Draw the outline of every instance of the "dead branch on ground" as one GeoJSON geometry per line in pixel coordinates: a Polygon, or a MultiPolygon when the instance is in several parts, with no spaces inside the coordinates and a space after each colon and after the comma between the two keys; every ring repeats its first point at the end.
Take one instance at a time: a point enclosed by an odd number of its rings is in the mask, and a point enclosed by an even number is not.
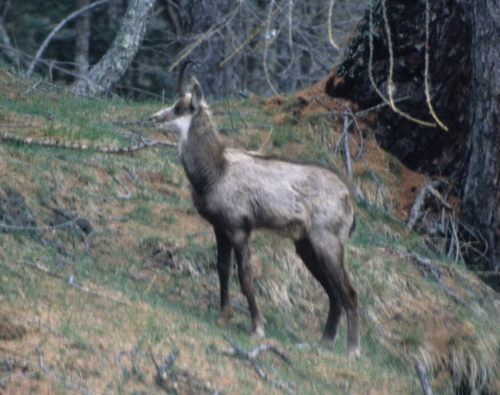
{"type": "Polygon", "coordinates": [[[263,368],[257,359],[260,354],[269,351],[273,352],[286,362],[289,362],[289,358],[287,354],[277,347],[271,344],[262,344],[258,346],[251,351],[247,352],[240,348],[230,336],[226,335],[225,338],[231,346],[229,349],[219,349],[225,355],[238,358],[249,361],[259,376],[264,380],[290,394],[298,394],[285,384],[279,381],[272,379],[263,369],[263,368]]]}
{"type": "Polygon", "coordinates": [[[99,153],[110,154],[119,154],[135,152],[139,150],[157,146],[177,147],[177,144],[168,141],[154,140],[148,140],[142,143],[126,147],[113,147],[91,146],[70,142],[66,142],[50,139],[42,139],[31,137],[20,137],[20,136],[8,133],[2,133],[0,136],[1,141],[11,142],[19,144],[36,145],[47,147],[54,147],[75,150],[85,150],[92,149],[99,153]]]}
{"type": "Polygon", "coordinates": [[[45,328],[54,335],[62,339],[71,341],[75,344],[80,344],[92,351],[97,357],[99,361],[99,369],[101,376],[104,371],[104,365],[102,356],[98,349],[94,346],[80,339],[78,341],[54,329],[48,325],[41,322],[37,316],[35,320],[27,320],[28,325],[38,326],[40,328],[45,328]]]}
{"type": "Polygon", "coordinates": [[[417,374],[421,383],[424,395],[432,395],[433,393],[427,376],[424,368],[421,363],[418,360],[415,364],[415,368],[417,372],[417,374]]]}
{"type": "MultiPolygon", "coordinates": [[[[123,300],[104,294],[91,290],[87,287],[83,287],[75,283],[75,275],[71,274],[68,280],[68,284],[77,290],[88,294],[94,296],[104,298],[113,302],[129,307],[130,305],[129,303],[123,300]]],[[[33,269],[34,269],[49,276],[62,280],[66,281],[66,277],[58,274],[51,271],[47,268],[42,265],[20,260],[16,262],[20,265],[33,269]]]]}
{"type": "Polygon", "coordinates": [[[179,353],[179,350],[176,346],[171,353],[165,358],[165,362],[160,366],[158,364],[156,360],[152,351],[151,345],[149,345],[149,354],[156,369],[157,373],[157,380],[160,382],[165,382],[168,377],[168,372],[171,367],[175,361],[179,353]]]}
{"type": "Polygon", "coordinates": [[[53,380],[58,382],[62,384],[68,388],[78,391],[87,395],[97,395],[97,394],[83,387],[81,387],[66,379],[59,377],[51,371],[45,364],[45,360],[43,351],[38,347],[36,347],[36,352],[38,353],[40,366],[43,372],[49,377],[53,380]]]}
{"type": "Polygon", "coordinates": [[[12,381],[19,381],[24,379],[29,378],[35,377],[38,373],[38,371],[34,371],[30,372],[17,374],[14,374],[8,375],[0,379],[0,388],[5,389],[6,389],[7,383],[11,382],[12,381]]]}
{"type": "Polygon", "coordinates": [[[74,288],[80,291],[88,294],[94,296],[104,298],[122,305],[127,307],[131,305],[128,302],[115,298],[111,296],[107,295],[94,291],[91,290],[87,287],[83,287],[76,284],[75,280],[75,276],[76,275],[72,274],[69,279],[69,284],[74,288]]]}

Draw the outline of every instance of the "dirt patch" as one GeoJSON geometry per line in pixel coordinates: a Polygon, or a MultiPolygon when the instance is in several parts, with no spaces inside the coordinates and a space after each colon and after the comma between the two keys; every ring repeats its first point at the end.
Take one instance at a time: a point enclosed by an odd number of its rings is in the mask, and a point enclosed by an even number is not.
{"type": "Polygon", "coordinates": [[[26,329],[23,325],[14,323],[11,315],[4,312],[0,312],[0,340],[21,340],[26,334],[26,329]]]}

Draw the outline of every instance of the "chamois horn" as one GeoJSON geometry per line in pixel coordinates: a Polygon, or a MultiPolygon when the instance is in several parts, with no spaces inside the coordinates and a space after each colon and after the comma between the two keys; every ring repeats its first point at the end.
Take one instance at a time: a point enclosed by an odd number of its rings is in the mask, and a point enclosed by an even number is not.
{"type": "Polygon", "coordinates": [[[178,90],[181,98],[182,97],[186,96],[186,93],[184,81],[184,74],[187,67],[190,63],[195,64],[196,64],[196,62],[192,60],[188,59],[181,64],[179,73],[178,82],[178,90]]]}

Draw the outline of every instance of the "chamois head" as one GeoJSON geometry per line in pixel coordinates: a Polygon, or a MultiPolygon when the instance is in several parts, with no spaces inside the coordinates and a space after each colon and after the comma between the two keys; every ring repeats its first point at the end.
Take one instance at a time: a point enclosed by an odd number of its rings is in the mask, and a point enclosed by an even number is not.
{"type": "Polygon", "coordinates": [[[187,65],[195,62],[188,60],[180,68],[178,83],[179,97],[178,101],[173,105],[163,109],[152,115],[149,119],[152,125],[156,128],[165,132],[177,132],[183,137],[187,136],[187,132],[191,123],[193,116],[197,114],[201,107],[206,108],[207,106],[204,100],[203,92],[201,86],[193,76],[192,81],[191,93],[187,93],[184,84],[184,75],[187,65]]]}
{"type": "Polygon", "coordinates": [[[163,109],[152,115],[149,120],[154,127],[165,132],[178,132],[182,137],[186,135],[193,117],[199,112],[200,108],[206,108],[206,104],[204,100],[202,88],[197,80],[193,76],[192,83],[191,93],[186,93],[183,88],[180,92],[180,97],[174,105],[163,109]]]}

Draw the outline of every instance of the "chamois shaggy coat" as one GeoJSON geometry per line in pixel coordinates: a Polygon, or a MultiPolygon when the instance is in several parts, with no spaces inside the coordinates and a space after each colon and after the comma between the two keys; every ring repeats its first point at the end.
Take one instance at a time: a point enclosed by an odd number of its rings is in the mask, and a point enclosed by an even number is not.
{"type": "Polygon", "coordinates": [[[226,148],[220,139],[198,82],[193,77],[191,94],[183,91],[181,70],[179,89],[181,98],[174,105],[158,112],[149,118],[152,124],[166,131],[174,130],[180,134],[179,154],[187,176],[191,184],[194,204],[201,215],[212,224],[216,236],[218,250],[217,265],[220,282],[221,306],[218,323],[224,327],[233,314],[229,294],[228,284],[231,265],[231,250],[235,251],[241,288],[248,301],[252,319],[252,335],[264,336],[264,320],[260,313],[255,299],[248,241],[252,231],[260,228],[269,229],[294,240],[297,253],[328,294],[330,302],[329,313],[323,336],[324,342],[331,343],[335,338],[342,308],[346,311],[348,327],[348,355],[359,355],[359,335],[360,329],[357,293],[352,286],[344,264],[346,240],[354,226],[354,210],[349,189],[334,171],[324,165],[293,161],[257,153],[226,148]]]}

